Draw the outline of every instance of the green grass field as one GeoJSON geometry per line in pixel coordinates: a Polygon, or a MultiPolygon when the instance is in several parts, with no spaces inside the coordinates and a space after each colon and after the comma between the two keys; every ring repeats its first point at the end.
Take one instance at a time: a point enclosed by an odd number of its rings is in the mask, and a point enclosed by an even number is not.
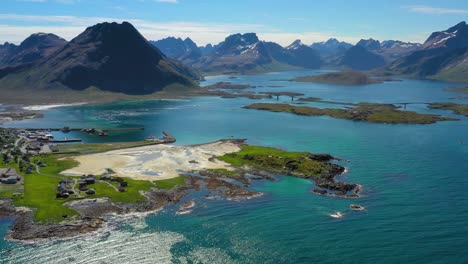
{"type": "Polygon", "coordinates": [[[325,162],[316,161],[309,158],[311,154],[306,152],[290,152],[278,149],[266,147],[243,145],[239,152],[225,154],[224,156],[218,157],[218,159],[226,162],[238,167],[240,166],[247,165],[261,169],[270,170],[283,173],[293,172],[297,174],[300,174],[319,177],[321,174],[330,170],[330,165],[325,162]]]}
{"type": "Polygon", "coordinates": [[[37,172],[30,174],[21,174],[24,178],[24,192],[22,196],[16,197],[13,199],[16,206],[24,206],[36,209],[35,212],[35,219],[39,222],[59,222],[63,220],[65,215],[70,217],[78,214],[75,211],[70,209],[62,204],[72,199],[56,199],[55,195],[57,186],[60,180],[59,172],[68,167],[72,167],[75,163],[69,160],[57,160],[50,156],[46,156],[41,159],[47,163],[47,167],[41,169],[41,173],[44,173],[45,175],[38,174],[37,172]]]}
{"type": "Polygon", "coordinates": [[[128,187],[125,188],[126,192],[120,192],[115,189],[108,184],[104,182],[98,182],[94,184],[88,186],[89,189],[94,189],[97,193],[93,195],[89,195],[89,197],[96,197],[94,198],[103,197],[109,197],[113,202],[122,203],[135,203],[144,201],[144,197],[140,193],[140,191],[147,191],[156,186],[152,182],[148,181],[140,181],[128,179],[125,179],[126,182],[128,182],[128,187]]]}
{"type": "Polygon", "coordinates": [[[170,179],[169,179],[157,181],[154,182],[155,186],[159,189],[163,189],[168,190],[175,188],[177,186],[183,185],[185,182],[185,176],[180,176],[170,179]]]}
{"type": "MultiPolygon", "coordinates": [[[[60,172],[78,165],[75,160],[67,159],[73,155],[103,152],[110,150],[142,146],[152,144],[147,142],[128,142],[126,143],[96,144],[86,144],[66,145],[60,146],[60,153],[56,154],[50,154],[38,156],[32,159],[34,163],[38,160],[43,161],[47,166],[40,169],[40,173],[35,171],[31,174],[20,173],[24,178],[24,192],[21,192],[23,185],[0,185],[0,197],[12,198],[16,206],[23,206],[35,209],[35,220],[39,222],[59,222],[71,217],[78,215],[77,212],[67,207],[63,204],[76,198],[75,194],[66,199],[62,198],[56,198],[57,186],[61,178],[69,178],[73,179],[77,178],[60,175],[60,172]],[[22,193],[22,195],[13,197],[13,193],[22,193]]],[[[84,192],[79,194],[85,197],[95,198],[102,197],[109,197],[113,202],[122,203],[135,203],[144,201],[144,197],[140,192],[149,190],[154,187],[161,189],[171,189],[177,186],[185,184],[185,176],[180,176],[175,178],[150,182],[152,181],[142,181],[125,178],[129,185],[125,188],[125,192],[120,192],[113,187],[104,182],[98,181],[96,184],[88,186],[89,189],[95,189],[96,194],[87,196],[84,192]]],[[[19,173],[18,164],[7,164],[0,163],[0,167],[15,167],[19,173]]],[[[110,183],[116,187],[120,186],[114,182],[110,183]]]]}

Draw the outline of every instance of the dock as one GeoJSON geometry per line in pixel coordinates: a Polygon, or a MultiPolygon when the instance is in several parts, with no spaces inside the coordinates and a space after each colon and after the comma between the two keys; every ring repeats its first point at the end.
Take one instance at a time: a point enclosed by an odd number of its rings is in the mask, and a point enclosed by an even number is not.
{"type": "Polygon", "coordinates": [[[162,132],[164,136],[162,138],[158,138],[151,136],[145,139],[145,141],[155,142],[155,143],[159,144],[163,144],[172,143],[176,142],[176,138],[172,136],[169,132],[165,131],[162,132]]]}

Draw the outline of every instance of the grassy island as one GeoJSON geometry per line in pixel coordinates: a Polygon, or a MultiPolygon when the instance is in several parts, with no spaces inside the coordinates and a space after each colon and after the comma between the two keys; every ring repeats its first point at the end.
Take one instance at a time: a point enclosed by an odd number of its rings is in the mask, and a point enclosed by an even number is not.
{"type": "Polygon", "coordinates": [[[452,92],[467,94],[468,94],[468,87],[463,87],[465,88],[448,88],[445,90],[452,92]]]}
{"type": "Polygon", "coordinates": [[[216,83],[211,85],[205,86],[202,88],[209,89],[242,89],[255,88],[255,86],[239,84],[233,84],[229,82],[218,82],[216,83]]]}
{"type": "Polygon", "coordinates": [[[345,71],[343,72],[335,72],[329,73],[313,76],[306,76],[298,77],[292,80],[298,82],[309,82],[330,84],[347,85],[362,85],[382,83],[387,80],[379,78],[371,78],[363,72],[353,71],[345,71]]]}
{"type": "Polygon", "coordinates": [[[432,103],[427,107],[434,109],[450,110],[456,114],[467,116],[468,116],[468,105],[463,104],[449,103],[432,103]]]}
{"type": "Polygon", "coordinates": [[[352,107],[341,109],[323,108],[319,108],[304,106],[295,106],[287,104],[261,103],[254,103],[243,108],[269,111],[274,112],[284,112],[298,115],[315,116],[328,116],[341,119],[345,119],[357,121],[364,121],[374,123],[407,124],[431,124],[439,121],[456,120],[452,118],[429,114],[422,114],[410,111],[405,111],[399,110],[397,106],[389,104],[359,103],[352,107]]]}

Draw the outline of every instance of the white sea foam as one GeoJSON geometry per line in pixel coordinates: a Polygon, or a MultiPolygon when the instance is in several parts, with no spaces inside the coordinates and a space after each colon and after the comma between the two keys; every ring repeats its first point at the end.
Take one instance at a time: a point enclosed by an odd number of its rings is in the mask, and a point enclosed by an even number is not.
{"type": "Polygon", "coordinates": [[[113,231],[103,235],[89,236],[85,239],[76,239],[59,243],[50,243],[35,247],[24,247],[17,248],[7,256],[0,256],[0,262],[4,261],[7,263],[110,263],[171,263],[172,255],[170,251],[171,247],[176,243],[184,241],[185,237],[177,233],[171,232],[162,232],[146,233],[123,231],[113,231]]]}

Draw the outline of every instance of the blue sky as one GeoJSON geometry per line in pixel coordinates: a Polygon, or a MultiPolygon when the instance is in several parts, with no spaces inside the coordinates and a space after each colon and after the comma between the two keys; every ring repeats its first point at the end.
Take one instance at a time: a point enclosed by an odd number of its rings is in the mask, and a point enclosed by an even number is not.
{"type": "Polygon", "coordinates": [[[398,0],[329,0],[325,1],[303,0],[126,0],[0,0],[0,42],[6,41],[19,43],[30,34],[37,32],[51,32],[69,40],[76,36],[88,26],[105,21],[130,21],[148,39],[154,40],[170,36],[183,37],[191,37],[197,44],[218,43],[231,33],[257,32],[261,39],[280,43],[285,46],[296,39],[300,39],[305,43],[327,40],[330,36],[353,43],[362,38],[372,38],[381,40],[392,39],[417,42],[423,42],[431,32],[445,29],[468,18],[468,0],[428,0],[424,1],[398,0]]]}

